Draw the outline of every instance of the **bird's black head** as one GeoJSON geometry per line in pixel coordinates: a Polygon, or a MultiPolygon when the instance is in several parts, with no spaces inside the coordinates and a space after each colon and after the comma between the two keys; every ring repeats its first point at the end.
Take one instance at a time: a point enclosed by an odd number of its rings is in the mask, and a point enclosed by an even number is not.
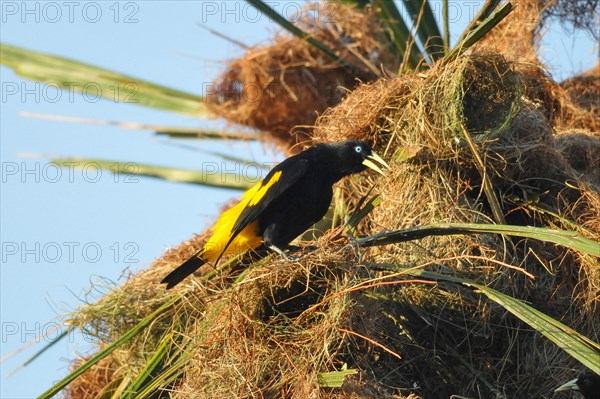
{"type": "Polygon", "coordinates": [[[329,143],[323,145],[328,155],[330,167],[336,181],[345,176],[363,171],[367,168],[369,168],[383,174],[382,168],[389,168],[386,162],[373,151],[369,143],[362,141],[343,141],[345,142],[329,143]]]}
{"type": "Polygon", "coordinates": [[[596,398],[600,390],[600,376],[596,374],[592,373],[582,373],[578,378],[568,382],[564,384],[555,390],[557,392],[562,391],[573,390],[578,391],[587,399],[596,398]]]}

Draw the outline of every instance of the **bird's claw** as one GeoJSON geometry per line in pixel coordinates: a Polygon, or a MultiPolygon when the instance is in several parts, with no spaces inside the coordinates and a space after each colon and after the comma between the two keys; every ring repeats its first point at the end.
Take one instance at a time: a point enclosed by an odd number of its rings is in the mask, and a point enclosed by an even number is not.
{"type": "Polygon", "coordinates": [[[361,257],[360,247],[359,246],[358,241],[354,235],[352,233],[348,232],[347,234],[350,242],[349,242],[348,246],[353,249],[353,252],[355,257],[357,261],[360,261],[361,257]]]}
{"type": "Polygon", "coordinates": [[[285,254],[282,256],[283,260],[290,262],[297,262],[300,258],[300,256],[296,256],[287,254],[285,254]]]}
{"type": "Polygon", "coordinates": [[[290,255],[285,253],[283,250],[276,246],[271,244],[272,245],[268,245],[268,246],[271,250],[275,252],[284,260],[290,262],[296,262],[299,258],[300,257],[290,255]]]}

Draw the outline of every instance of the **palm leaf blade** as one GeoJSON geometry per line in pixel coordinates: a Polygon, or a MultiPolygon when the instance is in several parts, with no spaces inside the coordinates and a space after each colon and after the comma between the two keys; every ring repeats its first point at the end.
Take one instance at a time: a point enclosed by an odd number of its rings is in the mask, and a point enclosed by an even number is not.
{"type": "Polygon", "coordinates": [[[451,224],[433,224],[389,232],[384,232],[358,240],[358,244],[366,247],[391,244],[418,239],[428,236],[436,235],[475,234],[489,233],[500,234],[530,238],[562,245],[587,254],[600,257],[600,244],[582,236],[577,232],[534,227],[528,226],[504,225],[482,224],[466,224],[455,223],[451,224]]]}
{"type": "Polygon", "coordinates": [[[379,15],[381,20],[391,32],[394,45],[399,55],[404,56],[408,50],[408,67],[411,69],[415,69],[418,65],[422,57],[419,50],[416,45],[408,27],[402,17],[398,9],[393,1],[385,0],[374,0],[374,4],[380,9],[379,15]]]}
{"type": "Polygon", "coordinates": [[[359,69],[344,58],[336,54],[334,50],[322,42],[316,39],[306,32],[299,28],[277,12],[262,0],[245,0],[258,10],[295,36],[307,42],[308,43],[352,73],[364,79],[368,76],[363,71],[359,69]]]}
{"type": "Polygon", "coordinates": [[[490,15],[479,25],[468,34],[454,47],[452,51],[442,59],[446,63],[455,59],[476,43],[513,11],[514,7],[509,1],[507,3],[490,15]]]}
{"type": "Polygon", "coordinates": [[[472,287],[484,294],[490,299],[543,335],[581,363],[600,375],[600,345],[560,322],[517,299],[486,286],[467,279],[457,277],[447,276],[437,273],[420,270],[412,270],[407,274],[438,281],[449,281],[472,287]]]}
{"type": "Polygon", "coordinates": [[[128,162],[123,162],[86,158],[57,158],[50,161],[58,166],[77,169],[92,168],[100,170],[106,170],[122,176],[123,181],[135,182],[132,178],[137,175],[157,178],[175,182],[179,182],[212,187],[244,190],[252,186],[253,182],[243,176],[221,172],[218,172],[217,169],[209,168],[205,171],[192,170],[128,162]]]}
{"type": "Polygon", "coordinates": [[[444,44],[441,33],[428,0],[423,0],[419,2],[412,0],[403,0],[404,4],[412,19],[415,23],[420,19],[420,23],[417,29],[417,33],[426,52],[435,60],[441,57],[444,53],[444,44]]]}
{"type": "Polygon", "coordinates": [[[66,58],[21,48],[2,43],[0,47],[0,62],[4,65],[13,69],[15,73],[25,78],[41,82],[71,91],[78,91],[94,98],[103,97],[118,102],[136,104],[168,111],[204,117],[212,116],[211,112],[206,108],[202,97],[148,82],[139,79],[102,68],[79,62],[66,58]]]}
{"type": "Polygon", "coordinates": [[[117,348],[130,340],[134,336],[141,331],[152,322],[156,320],[167,309],[175,304],[180,298],[175,297],[164,304],[152,313],[144,318],[136,325],[104,349],[94,355],[74,371],[61,380],[45,392],[40,395],[38,399],[50,399],[58,393],[86,371],[103,359],[111,354],[117,348]]]}

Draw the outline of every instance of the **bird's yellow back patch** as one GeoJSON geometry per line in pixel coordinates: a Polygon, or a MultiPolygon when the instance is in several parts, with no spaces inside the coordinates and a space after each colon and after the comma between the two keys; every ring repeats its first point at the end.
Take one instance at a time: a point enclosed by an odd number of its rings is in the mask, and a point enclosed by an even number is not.
{"type": "Polygon", "coordinates": [[[228,234],[222,234],[219,230],[210,238],[203,248],[203,251],[200,256],[204,261],[215,261],[221,256],[226,256],[238,254],[259,247],[262,243],[262,238],[257,235],[258,225],[258,220],[246,226],[229,244],[225,249],[230,237],[230,231],[227,231],[228,234]]]}
{"type": "Polygon", "coordinates": [[[242,212],[249,206],[256,206],[272,186],[280,179],[282,172],[278,171],[265,183],[259,182],[249,189],[244,193],[240,202],[224,212],[215,223],[211,229],[212,235],[205,245],[200,257],[206,261],[215,261],[221,256],[225,256],[237,254],[256,248],[262,244],[262,237],[258,237],[258,221],[255,221],[247,226],[233,239],[227,248],[224,247],[229,242],[234,225],[242,212]]]}
{"type": "Polygon", "coordinates": [[[274,173],[267,183],[266,183],[259,188],[249,201],[248,206],[253,206],[258,204],[259,202],[265,195],[269,190],[280,178],[282,174],[282,171],[277,171],[279,172],[274,173]]]}

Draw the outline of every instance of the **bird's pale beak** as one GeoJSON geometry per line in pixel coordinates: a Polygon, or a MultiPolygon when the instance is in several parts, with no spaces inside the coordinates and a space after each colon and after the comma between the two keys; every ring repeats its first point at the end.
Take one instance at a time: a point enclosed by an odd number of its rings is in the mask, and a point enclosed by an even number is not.
{"type": "Polygon", "coordinates": [[[377,154],[375,152],[371,152],[371,153],[367,158],[363,160],[362,164],[384,176],[385,176],[385,174],[383,170],[374,162],[373,161],[377,162],[385,168],[390,169],[389,165],[377,154]]]}
{"type": "Polygon", "coordinates": [[[555,392],[566,391],[571,390],[575,390],[579,391],[579,387],[577,383],[578,379],[579,378],[576,378],[562,385],[556,389],[555,388],[555,392]]]}

